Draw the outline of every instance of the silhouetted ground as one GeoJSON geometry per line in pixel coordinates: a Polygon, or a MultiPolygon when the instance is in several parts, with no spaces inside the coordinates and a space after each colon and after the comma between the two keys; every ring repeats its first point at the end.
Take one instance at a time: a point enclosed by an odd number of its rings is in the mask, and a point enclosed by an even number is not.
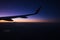
{"type": "Polygon", "coordinates": [[[5,39],[10,40],[27,40],[25,39],[29,40],[33,40],[31,39],[36,40],[55,40],[57,36],[56,35],[60,33],[60,24],[58,23],[0,23],[0,39],[4,39],[7,40],[5,39]]]}

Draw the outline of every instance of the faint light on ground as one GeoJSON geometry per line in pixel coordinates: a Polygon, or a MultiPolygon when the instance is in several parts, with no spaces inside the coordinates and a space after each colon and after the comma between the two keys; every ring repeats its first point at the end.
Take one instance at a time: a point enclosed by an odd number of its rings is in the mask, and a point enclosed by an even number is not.
{"type": "Polygon", "coordinates": [[[12,30],[6,29],[4,30],[2,31],[4,32],[10,32],[12,30]]]}

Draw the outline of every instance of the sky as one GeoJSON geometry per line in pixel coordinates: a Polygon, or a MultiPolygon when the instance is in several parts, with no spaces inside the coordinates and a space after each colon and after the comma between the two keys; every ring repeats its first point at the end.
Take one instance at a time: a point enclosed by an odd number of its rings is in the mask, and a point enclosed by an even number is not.
{"type": "MultiPolygon", "coordinates": [[[[22,18],[18,18],[12,19],[16,22],[60,22],[60,1],[58,0],[0,0],[0,17],[10,16],[14,16],[21,15],[28,14],[32,13],[33,14],[37,8],[39,8],[41,5],[42,7],[40,11],[39,14],[31,16],[30,16],[26,19],[22,18]]],[[[2,22],[1,20],[0,22],[2,22]]]]}

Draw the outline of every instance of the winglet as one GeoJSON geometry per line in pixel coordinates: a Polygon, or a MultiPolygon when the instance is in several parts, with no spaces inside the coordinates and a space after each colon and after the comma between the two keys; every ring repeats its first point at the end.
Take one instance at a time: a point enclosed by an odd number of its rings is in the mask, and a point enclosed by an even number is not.
{"type": "Polygon", "coordinates": [[[36,10],[35,14],[38,14],[39,10],[40,12],[41,7],[40,7],[36,10]]]}

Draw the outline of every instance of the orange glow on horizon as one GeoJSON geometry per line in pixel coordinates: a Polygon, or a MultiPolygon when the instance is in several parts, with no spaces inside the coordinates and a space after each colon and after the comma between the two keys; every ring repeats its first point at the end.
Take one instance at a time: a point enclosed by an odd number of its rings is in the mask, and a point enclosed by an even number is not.
{"type": "Polygon", "coordinates": [[[18,18],[14,19],[11,19],[15,21],[9,21],[1,20],[0,22],[49,22],[47,20],[43,20],[31,19],[25,19],[21,18],[23,19],[18,18]]]}

